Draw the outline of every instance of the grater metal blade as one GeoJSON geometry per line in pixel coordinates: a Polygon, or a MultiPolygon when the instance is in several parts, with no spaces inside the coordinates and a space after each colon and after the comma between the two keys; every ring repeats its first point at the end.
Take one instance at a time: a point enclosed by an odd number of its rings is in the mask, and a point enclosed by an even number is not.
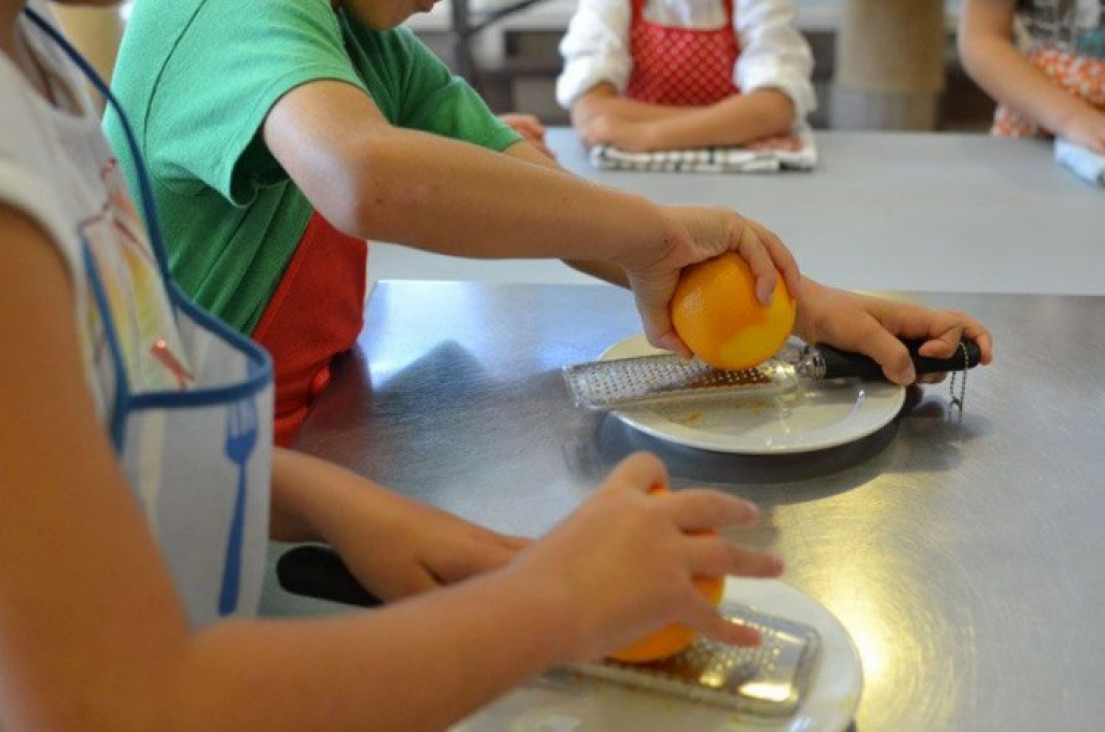
{"type": "Polygon", "coordinates": [[[672,354],[664,354],[576,364],[563,367],[563,374],[575,405],[589,409],[606,410],[659,402],[695,399],[753,396],[761,397],[792,390],[797,387],[798,377],[794,365],[775,359],[749,369],[727,371],[714,368],[696,359],[688,359],[672,354]]]}
{"type": "Polygon", "coordinates": [[[583,676],[643,690],[664,693],[729,708],[739,712],[766,718],[779,718],[793,715],[805,699],[821,654],[821,635],[811,626],[761,612],[740,603],[725,603],[720,609],[730,620],[757,628],[762,636],[761,646],[749,648],[732,646],[700,636],[685,650],[668,659],[646,664],[628,664],[610,661],[572,665],[565,670],[583,676]]]}

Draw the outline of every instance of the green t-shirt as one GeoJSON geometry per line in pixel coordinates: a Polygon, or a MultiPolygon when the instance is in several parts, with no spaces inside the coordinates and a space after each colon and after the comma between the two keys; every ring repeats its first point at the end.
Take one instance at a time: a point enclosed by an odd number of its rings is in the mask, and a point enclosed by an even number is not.
{"type": "MultiPolygon", "coordinates": [[[[313,207],[264,146],[259,130],[277,99],[300,84],[322,79],[344,81],[367,92],[391,124],[459,139],[499,151],[521,139],[490,112],[478,95],[405,28],[382,32],[370,31],[324,0],[137,0],[119,54],[113,87],[132,125],[148,168],[173,272],[180,284],[201,304],[242,332],[250,333],[259,321],[310,219],[313,207]]],[[[138,181],[118,117],[109,112],[103,124],[132,188],[138,181]]]]}

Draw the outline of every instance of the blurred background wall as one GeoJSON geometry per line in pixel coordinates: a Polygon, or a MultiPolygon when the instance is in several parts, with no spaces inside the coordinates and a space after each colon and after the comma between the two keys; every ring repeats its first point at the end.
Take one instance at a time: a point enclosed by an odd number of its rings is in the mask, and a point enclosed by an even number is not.
{"type": "MultiPolygon", "coordinates": [[[[987,129],[994,106],[965,75],[955,53],[955,26],[960,0],[797,0],[798,22],[815,52],[814,78],[820,105],[811,122],[818,128],[981,131],[987,129]]],[[[518,111],[536,114],[548,124],[567,124],[567,113],[556,105],[552,88],[561,63],[556,47],[575,5],[575,0],[441,0],[432,13],[416,15],[407,23],[456,70],[463,70],[497,112],[518,111]],[[520,2],[528,6],[500,17],[482,29],[477,28],[488,16],[520,2]]],[[[114,9],[54,6],[65,28],[102,74],[109,77],[127,10],[126,3],[114,9]]]]}

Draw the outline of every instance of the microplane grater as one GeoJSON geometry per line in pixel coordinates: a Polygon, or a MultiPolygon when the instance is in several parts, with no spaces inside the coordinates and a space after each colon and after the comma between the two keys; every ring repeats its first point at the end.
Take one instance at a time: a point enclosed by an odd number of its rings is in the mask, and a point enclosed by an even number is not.
{"type": "Polygon", "coordinates": [[[761,612],[740,603],[726,603],[719,609],[731,621],[755,628],[761,632],[762,644],[754,647],[737,647],[699,636],[686,649],[672,657],[651,663],[631,664],[608,660],[570,666],[567,670],[584,676],[644,690],[669,694],[724,707],[759,717],[776,718],[791,716],[796,712],[807,693],[821,652],[821,639],[816,629],[805,624],[761,612]]]}
{"type": "MultiPolygon", "coordinates": [[[[757,366],[739,370],[720,370],[697,360],[666,353],[569,365],[563,368],[563,374],[575,405],[586,408],[605,410],[663,401],[746,396],[771,396],[797,389],[802,382],[844,378],[886,381],[881,365],[870,357],[857,353],[843,351],[824,344],[783,351],[780,355],[757,366]]],[[[919,352],[923,340],[904,341],[917,375],[964,372],[981,362],[981,350],[977,343],[963,339],[952,356],[944,358],[921,356],[919,352]]]]}
{"type": "Polygon", "coordinates": [[[761,395],[784,391],[794,386],[796,381],[792,365],[771,361],[756,367],[740,370],[722,370],[714,368],[696,359],[689,359],[674,355],[657,355],[569,365],[562,370],[575,405],[591,409],[611,409],[640,403],[713,397],[746,392],[761,395]]]}

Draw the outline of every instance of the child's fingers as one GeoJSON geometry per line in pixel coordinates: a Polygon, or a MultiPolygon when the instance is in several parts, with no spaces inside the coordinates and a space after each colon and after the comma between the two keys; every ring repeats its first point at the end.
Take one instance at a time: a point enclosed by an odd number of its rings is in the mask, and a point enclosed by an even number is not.
{"type": "Polygon", "coordinates": [[[757,630],[742,624],[732,622],[720,614],[715,606],[704,597],[701,596],[688,607],[684,622],[688,626],[705,636],[727,644],[741,646],[758,646],[761,641],[761,635],[757,630]]]}
{"type": "Polygon", "coordinates": [[[775,553],[756,549],[716,535],[699,535],[686,538],[685,549],[688,568],[692,576],[707,577],[721,577],[729,575],[745,577],[777,577],[783,570],[783,560],[775,553]]]}
{"type": "Polygon", "coordinates": [[[932,323],[927,334],[930,338],[918,351],[920,355],[937,358],[948,358],[954,355],[962,339],[966,338],[976,343],[980,351],[980,361],[984,366],[992,361],[992,339],[987,329],[978,321],[966,314],[958,311],[940,311],[931,317],[932,323]]]}
{"type": "Polygon", "coordinates": [[[881,367],[885,376],[893,383],[904,385],[912,384],[916,378],[916,372],[908,350],[897,334],[892,333],[879,321],[869,314],[865,314],[854,320],[841,324],[842,328],[834,329],[832,342],[842,349],[863,354],[875,360],[881,367]]]}
{"type": "Polygon", "coordinates": [[[628,276],[631,288],[634,294],[635,302],[648,340],[652,345],[684,355],[690,356],[689,350],[675,332],[671,317],[670,304],[671,292],[678,277],[678,273],[670,273],[659,278],[647,278],[635,273],[629,272],[628,276]]]}
{"type": "Polygon", "coordinates": [[[666,468],[663,462],[653,454],[645,452],[638,452],[630,455],[617,464],[607,478],[606,485],[612,490],[620,490],[629,489],[645,493],[657,486],[668,487],[668,476],[666,468]]]}
{"type": "Polygon", "coordinates": [[[769,230],[753,221],[745,219],[738,244],[738,254],[747,262],[755,280],[757,299],[764,305],[770,305],[776,284],[777,273],[781,273],[788,288],[794,293],[800,292],[800,277],[795,260],[779,239],[769,230]]]}
{"type": "Polygon", "coordinates": [[[765,306],[771,304],[776,282],[776,268],[769,251],[754,227],[748,225],[747,220],[742,228],[736,251],[747,263],[755,281],[755,288],[757,300],[765,306]]]}
{"type": "Polygon", "coordinates": [[[756,231],[764,245],[768,250],[776,268],[782,276],[792,297],[797,301],[801,296],[801,276],[799,267],[795,258],[779,237],[766,227],[756,221],[746,220],[756,231]]]}
{"type": "Polygon", "coordinates": [[[662,506],[672,518],[680,530],[686,532],[703,531],[731,526],[746,526],[754,524],[759,518],[759,511],[756,505],[751,502],[715,490],[705,489],[683,489],[677,492],[658,497],[658,506],[662,506]]]}

